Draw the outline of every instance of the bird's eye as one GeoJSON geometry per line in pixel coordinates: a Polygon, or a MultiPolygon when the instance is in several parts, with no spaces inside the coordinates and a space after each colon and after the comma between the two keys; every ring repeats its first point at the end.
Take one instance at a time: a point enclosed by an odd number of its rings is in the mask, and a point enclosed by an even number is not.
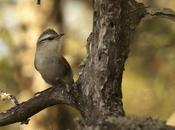
{"type": "Polygon", "coordinates": [[[40,38],[38,43],[40,44],[41,43],[48,41],[54,40],[56,37],[57,36],[50,36],[46,35],[48,36],[44,36],[40,38]]]}
{"type": "Polygon", "coordinates": [[[48,37],[47,40],[53,40],[55,38],[53,37],[48,37]]]}

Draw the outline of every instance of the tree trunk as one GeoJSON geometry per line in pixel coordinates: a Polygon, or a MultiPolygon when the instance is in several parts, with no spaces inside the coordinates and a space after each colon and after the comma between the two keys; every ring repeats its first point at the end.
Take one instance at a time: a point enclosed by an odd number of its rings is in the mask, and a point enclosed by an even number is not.
{"type": "Polygon", "coordinates": [[[106,115],[123,116],[124,114],[122,103],[122,94],[121,90],[122,86],[122,78],[124,67],[125,62],[128,56],[129,48],[129,42],[132,36],[132,33],[139,22],[144,15],[145,14],[144,10],[139,9],[140,4],[133,1],[124,0],[94,0],[93,2],[94,8],[94,12],[93,31],[90,36],[88,42],[88,52],[89,52],[85,66],[82,71],[82,75],[80,76],[79,83],[83,88],[83,94],[90,98],[89,99],[87,105],[87,110],[94,110],[90,111],[84,113],[87,120],[91,123],[100,118],[104,117],[106,115]]]}

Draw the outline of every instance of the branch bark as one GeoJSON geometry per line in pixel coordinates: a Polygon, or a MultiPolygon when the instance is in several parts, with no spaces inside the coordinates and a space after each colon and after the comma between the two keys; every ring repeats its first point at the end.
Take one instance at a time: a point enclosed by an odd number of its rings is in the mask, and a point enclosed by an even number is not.
{"type": "MultiPolygon", "coordinates": [[[[71,90],[64,85],[65,84],[61,84],[55,87],[52,87],[42,92],[41,92],[32,98],[25,102],[20,103],[20,104],[15,106],[8,110],[0,113],[0,126],[8,125],[14,123],[19,122],[23,123],[27,123],[26,121],[32,116],[44,109],[51,106],[58,104],[65,104],[73,106],[78,109],[80,109],[76,107],[80,105],[76,104],[79,102],[76,99],[77,94],[74,94],[77,89],[71,89],[71,90]]],[[[70,88],[74,88],[73,86],[70,88]]]]}
{"type": "Polygon", "coordinates": [[[153,8],[149,7],[147,8],[145,8],[147,13],[148,13],[149,16],[154,17],[165,18],[175,21],[175,11],[172,10],[168,8],[158,9],[153,8]]]}
{"type": "Polygon", "coordinates": [[[153,120],[152,118],[131,118],[121,117],[115,118],[117,117],[110,117],[112,116],[108,117],[101,123],[100,123],[97,125],[84,128],[83,130],[98,130],[96,129],[101,130],[174,130],[175,128],[170,126],[166,126],[165,123],[165,122],[157,120],[153,120]]]}

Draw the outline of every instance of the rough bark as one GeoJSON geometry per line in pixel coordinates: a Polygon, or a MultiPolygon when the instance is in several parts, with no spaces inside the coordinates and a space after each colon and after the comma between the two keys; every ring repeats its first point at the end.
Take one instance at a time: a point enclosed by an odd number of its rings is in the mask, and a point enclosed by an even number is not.
{"type": "Polygon", "coordinates": [[[93,111],[85,113],[89,121],[94,122],[94,120],[105,115],[123,116],[124,114],[122,103],[121,99],[122,99],[121,85],[124,66],[126,60],[128,56],[129,48],[129,43],[132,33],[141,19],[147,12],[142,8],[144,6],[141,4],[139,4],[133,1],[127,1],[119,0],[115,1],[109,0],[104,0],[98,1],[94,0],[94,16],[93,31],[90,36],[89,40],[88,49],[89,54],[85,66],[82,71],[82,75],[80,77],[79,82],[83,89],[82,93],[88,97],[92,97],[88,101],[89,110],[93,109],[93,111]]]}
{"type": "Polygon", "coordinates": [[[85,124],[81,123],[77,125],[77,129],[92,130],[96,129],[103,130],[112,130],[116,129],[129,130],[141,129],[144,130],[148,129],[153,130],[163,129],[167,130],[171,130],[175,129],[172,127],[166,126],[164,122],[153,120],[151,118],[143,119],[131,119],[119,116],[124,116],[124,112],[122,104],[122,94],[121,89],[122,77],[124,69],[124,65],[127,58],[128,57],[130,40],[131,40],[133,32],[143,17],[148,15],[152,16],[161,17],[167,17],[174,20],[175,13],[173,11],[165,9],[166,10],[156,10],[144,7],[143,4],[135,2],[134,0],[94,0],[94,16],[93,31],[90,35],[88,39],[88,56],[84,62],[80,76],[78,80],[74,85],[65,87],[64,85],[60,85],[56,87],[53,87],[43,92],[38,96],[36,96],[28,101],[24,102],[13,108],[12,108],[5,113],[0,113],[0,126],[9,124],[17,122],[21,122],[26,120],[31,116],[43,109],[50,106],[61,103],[70,105],[77,108],[82,114],[85,120],[85,124]]]}

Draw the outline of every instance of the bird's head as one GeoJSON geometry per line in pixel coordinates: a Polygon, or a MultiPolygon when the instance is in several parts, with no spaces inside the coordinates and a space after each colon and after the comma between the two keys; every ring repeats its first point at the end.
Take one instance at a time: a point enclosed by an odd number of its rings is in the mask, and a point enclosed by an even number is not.
{"type": "Polygon", "coordinates": [[[60,39],[64,34],[62,33],[58,34],[57,32],[52,29],[48,29],[44,31],[39,37],[37,42],[37,46],[44,43],[49,43],[47,44],[52,43],[52,41],[56,40],[56,41],[60,39]]]}

